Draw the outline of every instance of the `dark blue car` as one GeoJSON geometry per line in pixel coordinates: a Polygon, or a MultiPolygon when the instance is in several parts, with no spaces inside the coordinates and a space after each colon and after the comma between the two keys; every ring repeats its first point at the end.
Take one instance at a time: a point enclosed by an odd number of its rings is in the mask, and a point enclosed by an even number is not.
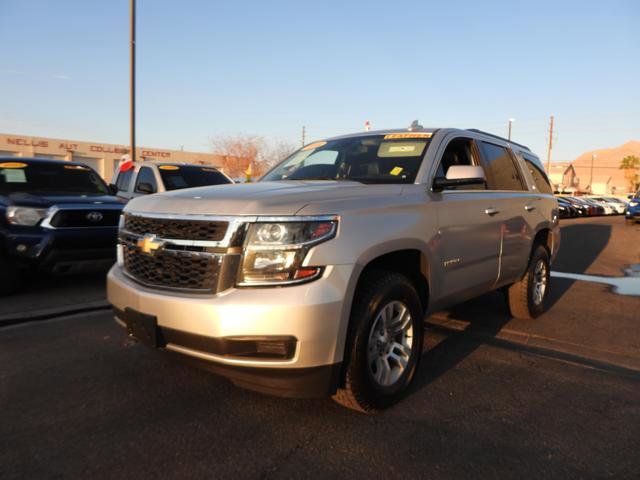
{"type": "Polygon", "coordinates": [[[115,262],[116,252],[117,228],[124,201],[113,195],[106,183],[89,167],[80,163],[13,157],[0,157],[0,295],[9,293],[18,289],[28,275],[38,271],[57,273],[71,272],[88,268],[98,268],[115,262]]]}
{"type": "Polygon", "coordinates": [[[635,195],[629,199],[629,202],[625,212],[625,219],[628,224],[633,224],[640,221],[640,190],[635,195]]]}

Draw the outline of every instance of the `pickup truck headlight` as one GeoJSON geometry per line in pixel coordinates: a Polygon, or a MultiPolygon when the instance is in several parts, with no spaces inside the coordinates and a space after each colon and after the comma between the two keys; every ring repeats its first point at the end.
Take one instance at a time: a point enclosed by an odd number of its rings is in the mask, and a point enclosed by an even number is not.
{"type": "Polygon", "coordinates": [[[629,202],[629,206],[634,207],[638,205],[638,202],[634,201],[630,201],[632,202],[629,202]]]}
{"type": "Polygon", "coordinates": [[[49,209],[42,209],[27,207],[9,206],[6,211],[6,217],[8,222],[13,225],[28,226],[36,226],[47,214],[49,209]]]}
{"type": "Polygon", "coordinates": [[[319,276],[322,271],[322,266],[302,267],[304,260],[311,247],[335,237],[337,226],[337,219],[332,218],[327,220],[297,221],[254,223],[250,225],[246,238],[242,265],[238,285],[243,286],[272,285],[296,283],[313,279],[319,276]]]}

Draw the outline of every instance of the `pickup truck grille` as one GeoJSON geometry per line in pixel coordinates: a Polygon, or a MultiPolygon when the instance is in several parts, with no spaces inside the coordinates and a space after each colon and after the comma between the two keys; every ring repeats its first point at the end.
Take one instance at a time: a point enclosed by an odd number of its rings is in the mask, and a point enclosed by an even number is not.
{"type": "Polygon", "coordinates": [[[141,283],[153,287],[181,290],[187,290],[211,293],[217,292],[218,279],[221,268],[222,256],[203,253],[174,250],[165,250],[151,255],[143,253],[136,246],[126,242],[123,246],[123,254],[124,266],[129,275],[141,283]]]}
{"type": "Polygon", "coordinates": [[[50,222],[51,226],[55,228],[73,228],[96,227],[117,227],[121,210],[82,209],[84,210],[61,210],[54,214],[50,222]]]}
{"type": "Polygon", "coordinates": [[[228,222],[224,221],[211,221],[157,218],[138,216],[139,215],[125,214],[124,229],[131,233],[142,235],[149,233],[154,233],[158,238],[169,239],[207,241],[219,241],[223,239],[228,227],[228,222]]]}

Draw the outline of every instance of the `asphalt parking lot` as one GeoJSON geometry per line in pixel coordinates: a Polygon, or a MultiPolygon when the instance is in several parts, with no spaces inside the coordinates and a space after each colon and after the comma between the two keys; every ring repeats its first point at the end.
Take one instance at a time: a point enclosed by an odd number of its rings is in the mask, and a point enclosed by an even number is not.
{"type": "MultiPolygon", "coordinates": [[[[274,398],[242,390],[222,379],[189,367],[160,352],[151,352],[126,338],[105,310],[0,328],[0,478],[48,478],[187,477],[191,478],[392,477],[449,478],[488,477],[637,478],[640,462],[640,297],[618,295],[606,283],[555,277],[552,283],[552,309],[533,323],[510,319],[500,293],[486,295],[428,319],[427,343],[417,379],[407,399],[379,416],[367,416],[343,409],[329,400],[294,400],[274,398]]],[[[553,271],[603,278],[624,276],[624,268],[640,262],[640,225],[626,227],[621,216],[563,221],[563,244],[553,271]]],[[[76,295],[72,280],[43,287],[38,308],[49,308],[41,302],[76,295]]],[[[16,309],[17,299],[1,299],[0,316],[28,310],[30,303],[21,296],[22,308],[16,309]]],[[[83,294],[92,301],[101,301],[102,280],[96,276],[94,287],[83,281],[83,294]]],[[[83,300],[69,300],[68,305],[81,305],[83,300]]]]}

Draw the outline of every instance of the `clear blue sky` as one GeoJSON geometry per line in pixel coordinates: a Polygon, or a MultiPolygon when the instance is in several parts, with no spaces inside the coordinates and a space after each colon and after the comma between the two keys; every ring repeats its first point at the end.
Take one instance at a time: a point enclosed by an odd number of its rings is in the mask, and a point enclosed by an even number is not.
{"type": "MultiPolygon", "coordinates": [[[[299,141],[301,126],[306,124],[309,139],[362,130],[366,119],[376,128],[403,127],[416,117],[426,126],[478,127],[506,136],[507,119],[514,118],[513,139],[528,144],[545,159],[549,114],[555,114],[557,137],[553,160],[569,160],[589,149],[618,145],[630,139],[640,139],[640,1],[632,0],[447,1],[443,2],[306,1],[138,0],[138,144],[149,146],[207,151],[209,137],[242,133],[299,141]]],[[[58,0],[0,0],[0,132],[122,143],[128,143],[128,0],[58,0]]]]}

